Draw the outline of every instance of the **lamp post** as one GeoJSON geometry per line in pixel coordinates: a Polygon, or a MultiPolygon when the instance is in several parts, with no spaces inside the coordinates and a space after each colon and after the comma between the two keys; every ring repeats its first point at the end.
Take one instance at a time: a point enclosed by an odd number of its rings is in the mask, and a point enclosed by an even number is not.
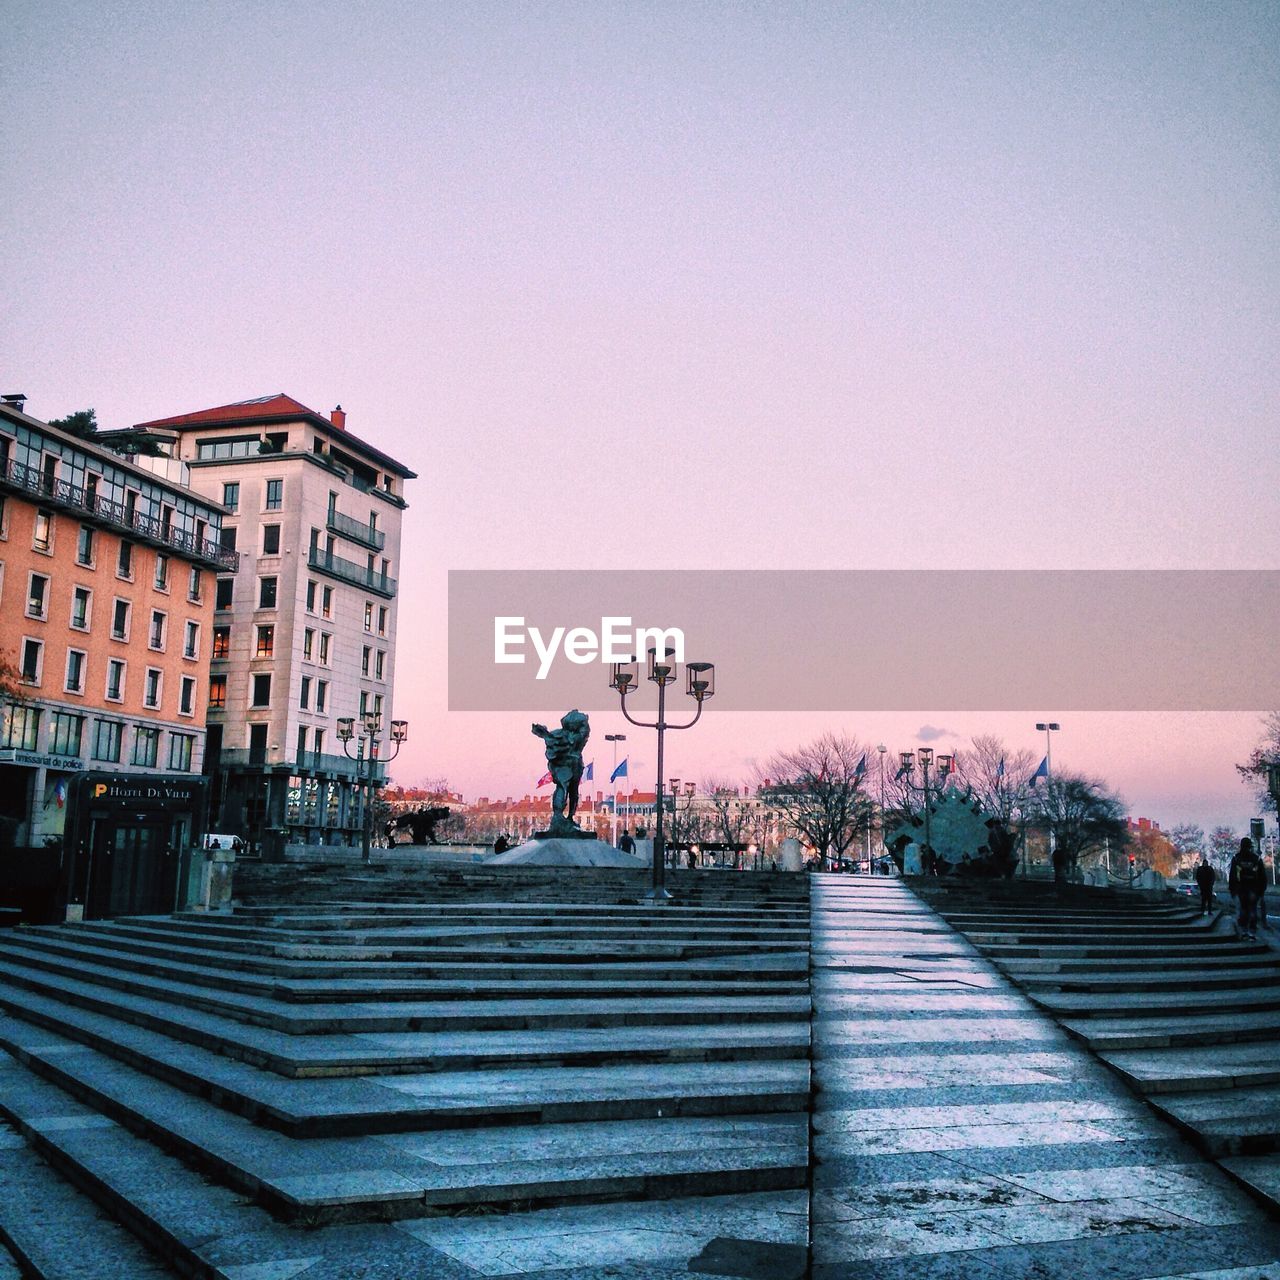
{"type": "MultiPolygon", "coordinates": [[[[929,859],[926,869],[930,874],[934,873],[936,862],[931,843],[931,812],[932,792],[929,774],[935,764],[933,748],[923,747],[916,752],[905,751],[900,754],[901,768],[900,772],[909,791],[919,790],[923,798],[925,834],[925,846],[929,859]],[[917,758],[921,769],[921,784],[917,787],[912,778],[912,771],[917,758]]],[[[940,795],[954,766],[954,756],[949,753],[937,756],[936,769],[939,780],[938,793],[940,795]]]]}
{"type": "MultiPolygon", "coordinates": [[[[371,858],[373,774],[375,762],[379,762],[379,736],[382,726],[380,713],[372,712],[360,716],[360,732],[356,734],[356,717],[340,717],[337,721],[337,734],[346,755],[357,762],[357,776],[364,793],[362,824],[362,861],[369,862],[371,858]],[[356,752],[352,753],[350,745],[354,739],[357,743],[356,752]]],[[[393,745],[391,752],[385,759],[388,763],[395,759],[408,733],[408,722],[404,720],[391,720],[390,734],[393,745]]]]}
{"type": "Polygon", "coordinates": [[[666,721],[665,688],[677,679],[677,664],[673,650],[663,648],[661,653],[655,649],[649,649],[647,678],[658,687],[657,719],[652,722],[637,720],[627,711],[626,696],[638,683],[637,661],[614,663],[610,687],[618,691],[623,717],[633,726],[657,730],[656,797],[656,824],[653,855],[653,882],[649,897],[656,902],[667,901],[671,895],[665,888],[664,801],[663,775],[665,734],[668,729],[679,730],[691,728],[700,719],[705,700],[714,695],[715,677],[714,664],[704,662],[686,663],[686,693],[696,700],[697,710],[693,718],[684,724],[671,724],[666,721]]]}
{"type": "MultiPolygon", "coordinates": [[[[885,763],[887,748],[883,742],[877,745],[877,751],[879,755],[880,817],[882,860],[887,856],[886,831],[886,767],[885,763]]],[[[874,874],[874,865],[868,867],[869,874],[874,874]]]]}
{"type": "Polygon", "coordinates": [[[1045,733],[1046,739],[1046,771],[1047,779],[1052,779],[1051,750],[1051,733],[1060,730],[1061,726],[1056,722],[1037,722],[1035,726],[1037,730],[1045,733]]]}
{"type": "Polygon", "coordinates": [[[617,789],[616,785],[617,763],[617,743],[626,741],[626,734],[605,734],[605,740],[613,745],[613,761],[611,773],[612,800],[611,804],[612,814],[612,843],[617,846],[617,789]]]}

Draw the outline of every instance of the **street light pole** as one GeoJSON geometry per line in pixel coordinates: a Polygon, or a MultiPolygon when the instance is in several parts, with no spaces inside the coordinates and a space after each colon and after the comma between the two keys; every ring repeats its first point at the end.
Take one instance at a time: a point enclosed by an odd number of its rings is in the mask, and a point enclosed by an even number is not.
{"type": "MultiPolygon", "coordinates": [[[[364,795],[362,822],[362,862],[371,862],[373,774],[375,762],[379,761],[378,751],[382,720],[379,711],[362,715],[359,735],[355,730],[355,717],[339,717],[337,721],[337,733],[345,755],[357,762],[357,778],[364,795]],[[356,753],[352,754],[350,744],[354,739],[357,743],[356,753]]],[[[384,759],[388,763],[395,759],[408,733],[408,722],[404,720],[393,720],[390,727],[393,746],[391,753],[384,759]]]]}
{"type": "MultiPolygon", "coordinates": [[[[876,747],[879,754],[880,816],[882,860],[887,856],[886,829],[887,825],[886,816],[886,769],[885,762],[887,747],[883,742],[876,747]]],[[[869,874],[874,874],[874,866],[868,866],[869,874]]]]}
{"type": "Polygon", "coordinates": [[[626,707],[626,695],[637,685],[637,661],[614,663],[610,686],[618,692],[622,714],[631,725],[657,730],[656,821],[653,856],[653,882],[649,898],[657,902],[667,901],[671,896],[665,886],[664,812],[665,806],[663,781],[665,734],[668,729],[679,730],[690,728],[700,720],[705,700],[715,694],[714,664],[702,662],[686,664],[687,682],[686,693],[697,701],[697,712],[691,720],[683,724],[671,724],[666,721],[665,688],[677,678],[677,664],[674,651],[650,649],[648,653],[648,679],[658,686],[657,720],[653,722],[640,721],[632,716],[626,707]]]}
{"type": "Polygon", "coordinates": [[[605,734],[605,740],[613,744],[613,761],[611,773],[612,800],[611,804],[612,814],[612,842],[615,847],[618,839],[617,831],[618,824],[617,817],[617,788],[616,784],[617,764],[617,743],[626,741],[626,734],[605,734]]]}
{"type": "MultiPolygon", "coordinates": [[[[923,800],[925,835],[924,848],[929,856],[927,872],[933,874],[936,868],[936,859],[931,842],[931,788],[929,772],[934,763],[933,748],[923,747],[916,752],[906,751],[901,753],[901,772],[908,790],[920,790],[923,800]],[[911,772],[918,756],[923,783],[918,788],[912,781],[911,772]]],[[[937,757],[937,772],[941,785],[945,783],[954,765],[954,755],[944,754],[937,757]]]]}
{"type": "MultiPolygon", "coordinates": [[[[1051,747],[1051,734],[1055,731],[1059,731],[1061,727],[1058,722],[1036,722],[1036,729],[1045,733],[1046,741],[1046,755],[1045,759],[1046,777],[1046,788],[1050,787],[1052,780],[1051,747]]],[[[1048,825],[1048,848],[1051,865],[1056,846],[1055,835],[1051,821],[1048,825]]]]}

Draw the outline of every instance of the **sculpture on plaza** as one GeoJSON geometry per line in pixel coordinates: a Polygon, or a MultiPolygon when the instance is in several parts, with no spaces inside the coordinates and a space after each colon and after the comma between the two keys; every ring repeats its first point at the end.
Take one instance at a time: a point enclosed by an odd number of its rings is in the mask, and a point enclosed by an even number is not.
{"type": "Polygon", "coordinates": [[[535,838],[562,837],[595,839],[595,832],[584,832],[575,821],[579,797],[579,786],[584,770],[583,753],[590,731],[588,715],[573,709],[562,717],[559,729],[550,730],[543,724],[533,724],[531,732],[544,741],[547,769],[554,786],[551,823],[547,831],[535,833],[535,838]]]}

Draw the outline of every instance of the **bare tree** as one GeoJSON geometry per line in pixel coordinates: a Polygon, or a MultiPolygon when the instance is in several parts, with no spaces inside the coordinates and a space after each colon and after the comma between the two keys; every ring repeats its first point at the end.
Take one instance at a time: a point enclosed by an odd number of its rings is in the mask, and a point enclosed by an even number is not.
{"type": "Polygon", "coordinates": [[[1263,717],[1261,738],[1245,762],[1235,767],[1243,780],[1252,787],[1262,812],[1278,808],[1276,798],[1271,795],[1267,785],[1268,764],[1280,761],[1280,711],[1272,711],[1263,717]]]}
{"type": "Polygon", "coordinates": [[[969,747],[955,752],[955,782],[968,789],[986,814],[999,820],[1006,829],[1012,825],[1014,811],[1025,811],[1032,790],[1029,780],[1036,764],[1034,752],[1028,749],[1011,750],[1000,738],[993,735],[980,735],[973,738],[969,747]]]}
{"type": "Polygon", "coordinates": [[[1098,780],[1079,775],[1058,774],[1037,786],[1031,804],[1034,815],[1052,834],[1056,852],[1066,858],[1069,866],[1074,868],[1084,856],[1109,846],[1118,851],[1128,839],[1127,810],[1123,800],[1098,780]]]}
{"type": "Polygon", "coordinates": [[[1210,862],[1224,875],[1238,848],[1239,838],[1231,827],[1223,825],[1214,828],[1208,837],[1210,862]]]}
{"type": "Polygon", "coordinates": [[[743,797],[739,788],[722,779],[712,778],[699,783],[699,790],[707,799],[710,823],[715,833],[715,838],[729,845],[750,844],[750,831],[752,824],[752,808],[755,802],[743,797]]]}
{"type": "Polygon", "coordinates": [[[831,858],[840,859],[859,834],[869,828],[875,807],[864,788],[869,750],[853,737],[828,733],[810,744],[772,756],[761,771],[761,795],[815,848],[825,864],[831,858]]]}
{"type": "Polygon", "coordinates": [[[1206,834],[1201,826],[1189,823],[1184,823],[1174,827],[1169,834],[1169,838],[1175,850],[1180,870],[1195,864],[1203,856],[1206,846],[1206,834]]]}

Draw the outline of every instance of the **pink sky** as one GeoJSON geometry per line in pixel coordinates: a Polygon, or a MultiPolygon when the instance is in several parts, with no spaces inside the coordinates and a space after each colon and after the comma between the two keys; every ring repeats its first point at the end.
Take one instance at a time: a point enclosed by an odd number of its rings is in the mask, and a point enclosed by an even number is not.
{"type": "MultiPolygon", "coordinates": [[[[283,390],[322,411],[342,402],[352,428],[419,470],[406,521],[397,708],[413,725],[399,780],[446,774],[469,794],[523,792],[541,770],[525,718],[448,715],[443,684],[445,575],[450,568],[1275,567],[1278,558],[1277,339],[1280,320],[1277,25],[1272,5],[935,5],[407,4],[203,7],[20,2],[9,10],[9,72],[0,88],[0,128],[8,169],[0,346],[7,383],[43,418],[91,405],[110,427],[283,390]]],[[[1253,716],[1066,717],[1054,762],[1106,774],[1141,814],[1240,825],[1255,808],[1230,769],[1255,740],[1253,716]]],[[[829,726],[907,746],[923,722],[1035,748],[1034,718],[717,716],[671,747],[680,776],[745,773],[751,760],[829,726]]],[[[797,624],[752,601],[743,610],[782,632],[797,624]]],[[[1118,619],[1143,643],[1142,618],[1118,619]]]]}

